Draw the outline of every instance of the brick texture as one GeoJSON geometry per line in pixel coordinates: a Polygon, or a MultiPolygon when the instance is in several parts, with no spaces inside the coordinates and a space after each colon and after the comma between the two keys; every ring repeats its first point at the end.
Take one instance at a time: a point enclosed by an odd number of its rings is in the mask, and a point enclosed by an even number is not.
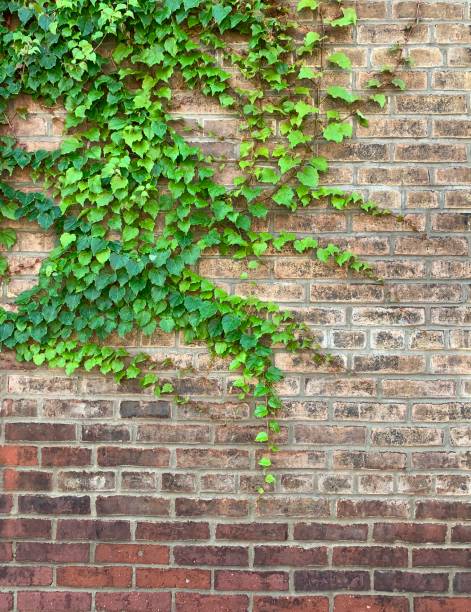
{"type": "MultiPolygon", "coordinates": [[[[292,309],[315,332],[322,346],[340,357],[338,370],[315,369],[307,359],[277,354],[276,362],[288,372],[280,390],[285,399],[279,454],[273,459],[279,477],[273,491],[259,499],[254,491],[260,483],[250,406],[236,401],[226,363],[209,361],[206,351],[160,332],[150,339],[133,338],[132,344],[197,372],[180,377],[175,386],[192,401],[177,406],[90,374],[67,378],[63,373],[23,367],[9,353],[0,354],[0,462],[2,469],[0,504],[0,601],[1,611],[151,612],[466,612],[471,610],[471,418],[470,194],[470,129],[471,6],[467,0],[421,0],[421,21],[408,43],[415,64],[404,76],[409,88],[372,117],[370,129],[358,128],[352,142],[326,148],[334,163],[330,182],[358,189],[376,201],[405,215],[405,221],[339,214],[318,206],[293,214],[272,210],[267,228],[321,235],[353,250],[375,264],[386,283],[381,285],[339,273],[293,253],[279,258],[268,255],[256,273],[256,285],[240,282],[243,264],[211,255],[199,262],[201,273],[236,292],[269,297],[292,309]]],[[[357,1],[360,20],[352,43],[347,36],[341,47],[354,59],[353,86],[360,87],[388,57],[388,48],[403,37],[402,29],[414,18],[417,2],[410,0],[357,1]]],[[[18,241],[9,257],[12,281],[1,289],[4,304],[33,283],[41,261],[53,246],[53,237],[26,223],[18,227],[18,241]]],[[[177,92],[178,113],[203,125],[198,138],[224,152],[237,150],[237,123],[205,100],[177,92]],[[225,137],[225,143],[215,142],[212,133],[225,137]]],[[[30,117],[11,119],[11,128],[28,149],[58,146],[64,113],[24,101],[30,117]]],[[[30,188],[27,176],[16,176],[18,187],[30,188]]]]}

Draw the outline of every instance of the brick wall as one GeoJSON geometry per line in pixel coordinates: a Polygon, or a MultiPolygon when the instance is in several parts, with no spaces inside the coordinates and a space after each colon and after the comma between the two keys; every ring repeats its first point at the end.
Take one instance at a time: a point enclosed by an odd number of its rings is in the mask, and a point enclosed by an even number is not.
{"type": "MultiPolygon", "coordinates": [[[[466,0],[421,2],[422,19],[408,43],[416,66],[404,76],[409,89],[371,119],[370,129],[359,129],[353,143],[327,147],[328,156],[335,159],[329,181],[359,188],[384,205],[406,212],[408,223],[345,215],[318,208],[289,215],[274,210],[269,227],[325,235],[373,261],[386,282],[382,285],[349,278],[300,256],[267,257],[257,272],[255,284],[240,280],[241,266],[229,259],[209,257],[200,263],[200,272],[242,295],[253,293],[293,308],[316,332],[322,345],[339,356],[343,369],[315,370],[306,357],[277,354],[277,363],[289,373],[281,389],[286,399],[281,431],[282,451],[274,458],[279,476],[275,492],[259,498],[254,492],[259,480],[249,406],[235,401],[225,363],[211,363],[205,351],[161,333],[150,340],[131,339],[160,359],[169,356],[187,371],[176,382],[177,390],[192,397],[190,404],[175,406],[91,375],[68,378],[62,373],[23,367],[5,352],[1,357],[1,455],[3,492],[0,496],[0,610],[238,612],[249,611],[346,612],[463,612],[471,609],[471,426],[471,307],[469,303],[469,219],[471,170],[469,163],[471,59],[470,5],[466,0]]],[[[387,47],[403,38],[402,29],[415,14],[415,1],[357,1],[361,19],[353,45],[347,36],[341,45],[355,62],[354,85],[362,84],[375,67],[387,61],[387,47]]],[[[232,156],[236,148],[237,123],[219,113],[209,101],[183,92],[177,96],[177,112],[201,123],[206,148],[232,156]],[[228,136],[224,142],[211,142],[211,132],[228,136]]],[[[9,256],[12,279],[2,296],[5,304],[30,285],[54,238],[22,223],[16,248],[9,256]]],[[[19,100],[17,106],[30,106],[29,118],[11,117],[14,132],[28,148],[56,147],[61,135],[62,113],[19,100]]],[[[28,177],[18,177],[18,184],[28,189],[28,177]]]]}

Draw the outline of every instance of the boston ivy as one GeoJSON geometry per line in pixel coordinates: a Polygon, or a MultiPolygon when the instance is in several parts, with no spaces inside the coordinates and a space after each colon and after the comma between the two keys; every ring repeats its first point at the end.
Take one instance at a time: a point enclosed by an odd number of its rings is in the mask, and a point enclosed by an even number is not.
{"type": "MultiPolygon", "coordinates": [[[[385,96],[379,91],[392,83],[395,71],[385,70],[370,81],[375,95],[359,96],[339,86],[322,87],[325,66],[339,72],[352,69],[350,59],[342,52],[329,53],[325,45],[339,30],[356,25],[356,12],[339,2],[299,1],[297,12],[318,19],[313,31],[277,0],[183,0],[103,2],[99,0],[0,1],[0,111],[7,114],[9,101],[22,93],[49,105],[59,103],[66,109],[66,138],[58,151],[27,153],[10,138],[3,138],[0,153],[1,170],[8,175],[27,167],[44,185],[44,193],[24,193],[0,182],[0,211],[4,221],[25,218],[57,233],[57,245],[42,265],[37,286],[19,295],[16,312],[0,311],[0,344],[15,351],[18,359],[65,370],[70,375],[78,368],[114,375],[117,380],[138,379],[143,388],[152,386],[156,394],[174,392],[173,385],[158,378],[156,365],[143,355],[106,345],[112,334],[125,337],[136,329],[149,336],[159,328],[165,332],[182,332],[186,342],[203,341],[213,355],[230,359],[230,370],[238,372],[234,385],[241,397],[254,397],[254,415],[267,423],[255,438],[268,449],[260,461],[267,485],[272,483],[270,452],[275,450],[279,426],[275,416],[282,404],[275,389],[283,374],[273,363],[274,345],[290,350],[311,349],[314,359],[321,359],[307,328],[273,304],[229,294],[195,272],[195,265],[208,248],[247,262],[249,271],[256,268],[261,255],[290,248],[367,275],[370,269],[352,253],[310,237],[257,231],[256,225],[276,204],[291,211],[324,202],[338,210],[353,206],[373,216],[386,213],[359,194],[319,185],[328,168],[328,160],[315,154],[318,139],[339,143],[352,135],[354,122],[367,123],[361,110],[365,104],[384,106],[385,96]],[[178,77],[189,89],[197,89],[240,118],[243,141],[240,146],[239,171],[230,190],[216,182],[216,162],[185,140],[172,115],[173,82],[178,77]],[[226,34],[235,32],[243,44],[232,44],[226,34]],[[235,72],[242,86],[233,85],[235,72]]],[[[15,242],[13,230],[0,230],[0,243],[9,249],[15,242]]]]}

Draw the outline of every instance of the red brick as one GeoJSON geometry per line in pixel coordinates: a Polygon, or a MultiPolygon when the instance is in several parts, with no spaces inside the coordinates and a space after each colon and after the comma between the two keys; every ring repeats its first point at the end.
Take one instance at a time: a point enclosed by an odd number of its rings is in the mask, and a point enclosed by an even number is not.
{"type": "Polygon", "coordinates": [[[9,586],[13,587],[24,586],[48,586],[52,584],[53,575],[52,568],[48,567],[34,566],[35,567],[20,566],[16,567],[12,566],[4,566],[0,573],[0,586],[5,587],[9,586]]]}
{"type": "Polygon", "coordinates": [[[139,540],[162,541],[185,540],[204,540],[209,539],[209,527],[208,523],[200,522],[167,522],[164,521],[156,523],[146,523],[138,522],[136,532],[136,539],[139,540]]]}
{"type": "Polygon", "coordinates": [[[54,563],[86,563],[89,559],[89,544],[54,543],[34,542],[17,542],[16,557],[17,561],[45,562],[54,563]]]}
{"type": "Polygon", "coordinates": [[[32,471],[20,471],[12,469],[8,469],[3,471],[4,485],[4,490],[16,490],[18,491],[25,490],[37,491],[52,490],[52,474],[46,472],[32,471]]]}
{"type": "Polygon", "coordinates": [[[332,564],[335,566],[360,566],[383,567],[406,567],[408,564],[408,552],[406,548],[394,547],[366,546],[343,546],[341,547],[335,547],[333,551],[332,564]]]}
{"type": "Polygon", "coordinates": [[[61,610],[68,610],[76,612],[87,612],[91,610],[92,599],[91,594],[82,592],[56,592],[34,591],[18,592],[18,612],[34,612],[39,610],[43,612],[55,612],[61,610]]]}
{"type": "Polygon", "coordinates": [[[44,447],[42,450],[42,457],[41,462],[43,466],[52,467],[61,467],[82,466],[89,465],[91,461],[91,450],[86,448],[76,447],[56,447],[44,447]]]}
{"type": "Polygon", "coordinates": [[[254,596],[254,612],[280,612],[297,610],[295,612],[328,612],[329,608],[329,603],[327,598],[314,596],[280,596],[276,597],[264,596],[254,596]]]}
{"type": "Polygon", "coordinates": [[[127,515],[131,516],[136,515],[167,516],[169,513],[169,500],[167,499],[148,496],[137,496],[112,495],[108,496],[98,496],[96,502],[97,515],[127,515]]]}
{"type": "Polygon", "coordinates": [[[220,570],[215,572],[215,586],[216,590],[233,591],[231,590],[248,591],[284,591],[288,590],[288,574],[285,572],[240,571],[220,570]]]}
{"type": "Polygon", "coordinates": [[[435,543],[444,543],[447,529],[446,525],[435,524],[405,523],[375,523],[373,531],[373,539],[377,542],[386,542],[391,543],[396,542],[419,543],[424,543],[428,542],[435,543]]]}
{"type": "Polygon", "coordinates": [[[244,595],[234,595],[224,594],[223,596],[217,595],[210,595],[195,593],[176,592],[176,612],[247,612],[249,604],[248,596],[244,595]]]}
{"type": "Polygon", "coordinates": [[[248,566],[248,548],[237,547],[233,546],[207,546],[175,546],[173,550],[174,558],[177,565],[208,566],[235,566],[244,567],[248,566]]]}
{"type": "Polygon", "coordinates": [[[43,423],[7,423],[5,426],[5,439],[14,441],[18,440],[37,441],[56,441],[75,440],[76,435],[75,430],[75,425],[43,423]]]}
{"type": "MultiPolygon", "coordinates": [[[[14,609],[13,608],[13,594],[4,593],[0,593],[0,610],[2,610],[2,612],[9,612],[14,609]]],[[[35,610],[37,609],[36,607],[35,610]]]]}
{"type": "Polygon", "coordinates": [[[167,546],[136,544],[97,544],[95,552],[95,561],[101,563],[117,563],[140,564],[155,564],[157,565],[168,564],[169,560],[169,550],[167,546]]]}
{"type": "Polygon", "coordinates": [[[127,612],[168,612],[171,608],[171,593],[161,592],[97,592],[95,600],[96,602],[96,612],[123,612],[124,609],[127,612]]]}
{"type": "Polygon", "coordinates": [[[131,568],[123,567],[101,566],[97,567],[89,566],[68,566],[57,568],[57,582],[58,586],[66,586],[78,588],[107,588],[111,587],[116,588],[130,587],[132,579],[132,572],[131,568]]]}
{"type": "Polygon", "coordinates": [[[368,572],[359,570],[353,571],[313,570],[307,570],[305,571],[296,571],[294,575],[294,584],[296,592],[308,592],[327,591],[350,590],[361,591],[370,589],[370,577],[368,572]]]}
{"type": "Polygon", "coordinates": [[[263,541],[287,541],[288,525],[283,523],[256,523],[220,524],[216,526],[216,539],[221,540],[246,541],[252,542],[263,541]]]}
{"type": "Polygon", "coordinates": [[[426,573],[398,571],[375,571],[374,576],[374,589],[382,591],[396,591],[409,593],[420,592],[443,592],[448,590],[449,580],[448,574],[444,573],[426,573]]]}
{"type": "Polygon", "coordinates": [[[131,535],[129,522],[120,520],[107,521],[95,520],[81,520],[70,519],[66,520],[59,520],[57,526],[57,540],[96,540],[100,541],[115,540],[130,540],[131,535]]]}
{"type": "Polygon", "coordinates": [[[21,538],[40,538],[42,539],[49,538],[51,533],[51,523],[49,520],[35,519],[36,518],[12,519],[0,519],[0,537],[5,538],[12,538],[16,539],[21,538]]]}
{"type": "Polygon", "coordinates": [[[327,565],[327,547],[304,548],[299,546],[255,546],[254,551],[254,566],[285,566],[302,567],[322,565],[327,565]]]}
{"type": "Polygon", "coordinates": [[[378,596],[337,595],[334,601],[334,612],[409,612],[409,605],[408,600],[404,597],[395,597],[376,595],[378,596]]]}
{"type": "Polygon", "coordinates": [[[37,465],[37,448],[30,446],[0,446],[0,464],[3,466],[19,466],[23,467],[37,465]]]}
{"type": "Polygon", "coordinates": [[[195,589],[209,589],[211,581],[211,572],[207,570],[193,569],[159,569],[155,568],[149,569],[142,569],[138,568],[136,571],[136,585],[140,588],[172,588],[195,589]]]}
{"type": "Polygon", "coordinates": [[[419,597],[414,599],[414,612],[469,612],[469,597],[419,597]]]}

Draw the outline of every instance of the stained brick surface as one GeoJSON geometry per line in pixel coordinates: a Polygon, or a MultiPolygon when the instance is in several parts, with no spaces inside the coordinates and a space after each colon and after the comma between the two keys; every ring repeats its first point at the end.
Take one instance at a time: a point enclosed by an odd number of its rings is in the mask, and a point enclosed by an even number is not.
{"type": "MultiPolygon", "coordinates": [[[[369,128],[358,128],[352,143],[323,147],[333,162],[328,182],[361,190],[372,199],[405,215],[405,221],[340,214],[315,206],[292,215],[274,209],[266,228],[321,235],[369,259],[386,281],[382,285],[354,278],[293,253],[265,257],[252,284],[240,281],[243,264],[210,254],[199,263],[199,272],[236,293],[270,298],[293,310],[316,334],[321,345],[339,357],[334,368],[316,368],[306,355],[276,354],[277,363],[288,373],[279,390],[285,399],[279,453],[273,461],[279,477],[274,491],[259,499],[255,492],[260,480],[249,405],[236,402],[226,362],[211,362],[204,350],[159,332],[147,340],[137,336],[129,343],[197,371],[180,377],[174,386],[192,402],[177,406],[138,392],[132,383],[118,387],[113,381],[86,374],[68,378],[62,373],[25,367],[6,352],[0,355],[2,493],[0,499],[0,611],[148,612],[466,612],[471,610],[471,424],[470,203],[471,6],[467,0],[421,1],[421,19],[408,44],[416,65],[403,76],[409,88],[372,117],[369,128]]],[[[361,0],[356,3],[361,18],[353,39],[341,42],[354,64],[352,80],[344,85],[361,86],[388,57],[388,48],[403,37],[403,29],[416,14],[415,0],[361,0]]],[[[208,149],[234,157],[238,137],[237,122],[206,99],[182,91],[175,96],[175,111],[203,127],[199,137],[208,149]],[[213,132],[227,140],[215,143],[213,132]]],[[[18,241],[9,257],[12,282],[2,290],[4,304],[30,285],[55,239],[29,223],[18,226],[18,241]]],[[[17,105],[31,109],[28,119],[14,118],[11,127],[27,149],[54,148],[60,143],[63,115],[22,98],[17,105]]],[[[28,175],[16,175],[17,186],[28,188],[28,175]]],[[[234,173],[230,163],[219,179],[227,182],[234,173]]]]}

